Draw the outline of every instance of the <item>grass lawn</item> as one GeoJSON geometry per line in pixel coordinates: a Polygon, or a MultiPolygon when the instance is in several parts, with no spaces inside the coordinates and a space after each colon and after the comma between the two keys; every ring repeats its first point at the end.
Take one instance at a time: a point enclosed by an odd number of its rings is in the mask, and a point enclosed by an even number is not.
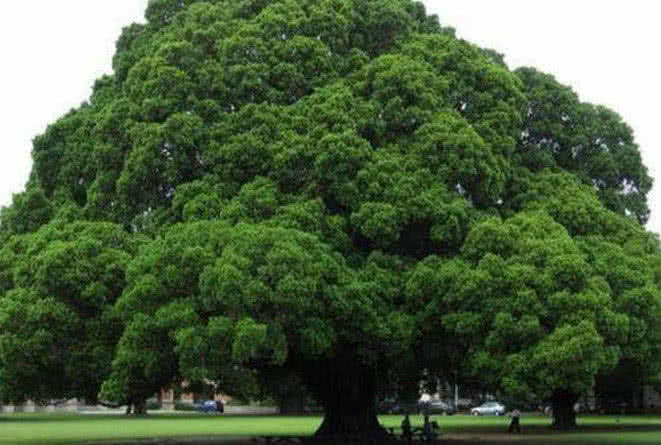
{"type": "MultiPolygon", "coordinates": [[[[188,437],[233,439],[241,437],[246,438],[258,435],[311,435],[320,424],[322,418],[314,416],[295,417],[289,416],[223,416],[192,414],[152,415],[145,418],[137,418],[114,415],[44,414],[14,414],[0,416],[0,444],[68,445],[118,440],[126,443],[133,439],[188,437]]],[[[579,419],[580,429],[571,433],[554,432],[549,430],[550,419],[546,417],[522,417],[523,435],[510,435],[505,432],[508,422],[508,418],[459,416],[432,416],[440,425],[445,439],[444,443],[455,443],[465,445],[481,444],[558,445],[580,444],[599,445],[625,445],[661,444],[661,417],[641,417],[637,416],[621,417],[605,416],[583,417],[579,419]]],[[[382,416],[381,421],[385,426],[398,427],[402,416],[382,416]]],[[[422,419],[418,416],[411,419],[413,424],[422,425],[422,419]]]]}
{"type": "Polygon", "coordinates": [[[321,422],[321,417],[237,416],[222,416],[199,414],[151,414],[146,417],[130,417],[119,415],[44,414],[13,414],[0,417],[0,445],[17,444],[54,444],[61,445],[80,444],[105,440],[117,440],[180,437],[202,437],[217,436],[230,438],[239,436],[248,437],[259,435],[301,435],[312,434],[321,422]]]}

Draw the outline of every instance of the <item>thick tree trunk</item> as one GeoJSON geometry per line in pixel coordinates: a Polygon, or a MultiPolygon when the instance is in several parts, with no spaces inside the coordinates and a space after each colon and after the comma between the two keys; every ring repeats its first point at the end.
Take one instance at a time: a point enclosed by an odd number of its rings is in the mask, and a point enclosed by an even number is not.
{"type": "Polygon", "coordinates": [[[349,359],[345,359],[315,367],[316,374],[312,380],[310,386],[318,400],[325,409],[325,415],[321,425],[315,434],[315,438],[322,443],[369,443],[376,444],[387,443],[390,437],[387,432],[379,423],[377,416],[375,403],[376,395],[376,373],[375,369],[363,366],[349,359]]]}
{"type": "Polygon", "coordinates": [[[578,399],[578,397],[568,391],[560,390],[553,393],[552,398],[553,420],[552,428],[566,430],[571,429],[576,427],[576,414],[574,408],[575,403],[578,399]]]}
{"type": "Polygon", "coordinates": [[[126,415],[146,415],[146,399],[131,399],[127,404],[125,412],[126,415]]]}
{"type": "Polygon", "coordinates": [[[147,413],[146,404],[146,400],[144,399],[140,399],[134,402],[134,414],[137,415],[146,415],[147,413]]]}
{"type": "Polygon", "coordinates": [[[388,435],[378,421],[375,408],[372,403],[360,402],[352,398],[348,398],[338,397],[334,402],[325,404],[325,415],[321,425],[315,434],[316,437],[345,437],[349,442],[353,438],[384,438],[388,435]]]}
{"type": "Polygon", "coordinates": [[[279,410],[280,414],[299,414],[303,413],[305,409],[306,395],[302,392],[290,393],[280,396],[279,406],[279,410]]]}

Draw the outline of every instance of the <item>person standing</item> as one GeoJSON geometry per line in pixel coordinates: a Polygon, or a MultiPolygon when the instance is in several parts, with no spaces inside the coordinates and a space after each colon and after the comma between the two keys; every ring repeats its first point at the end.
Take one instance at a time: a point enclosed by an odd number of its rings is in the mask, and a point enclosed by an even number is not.
{"type": "Polygon", "coordinates": [[[440,427],[435,421],[431,422],[428,414],[424,413],[423,436],[423,440],[426,442],[430,442],[434,440],[438,436],[440,432],[440,427]]]}
{"type": "Polygon", "coordinates": [[[429,416],[426,412],[424,415],[423,432],[423,438],[426,442],[427,441],[431,440],[431,425],[429,420],[429,416]]]}
{"type": "Polygon", "coordinates": [[[521,414],[519,410],[515,408],[510,414],[511,420],[511,422],[509,426],[508,431],[510,433],[514,432],[519,433],[521,432],[520,427],[520,418],[521,414]]]}
{"type": "Polygon", "coordinates": [[[409,445],[412,441],[412,430],[409,415],[407,411],[404,418],[401,423],[402,437],[402,439],[406,440],[409,445]]]}

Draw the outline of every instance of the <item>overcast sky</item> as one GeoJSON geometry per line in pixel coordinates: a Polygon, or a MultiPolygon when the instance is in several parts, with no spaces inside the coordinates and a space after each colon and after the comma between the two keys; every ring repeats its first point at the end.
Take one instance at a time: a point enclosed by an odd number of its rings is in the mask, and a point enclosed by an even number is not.
{"type": "MultiPolygon", "coordinates": [[[[658,185],[648,197],[653,214],[648,228],[658,233],[661,229],[661,204],[657,188],[661,189],[661,156],[657,149],[661,141],[657,110],[661,104],[660,69],[658,46],[661,42],[661,29],[658,25],[659,9],[655,2],[644,0],[617,1],[577,0],[534,1],[528,0],[424,0],[429,12],[437,14],[442,24],[454,26],[460,37],[505,54],[508,65],[513,68],[523,65],[533,66],[555,75],[558,80],[573,87],[583,100],[606,105],[618,112],[634,128],[645,162],[658,185]]],[[[9,204],[13,193],[21,192],[30,171],[31,140],[59,116],[77,106],[89,96],[94,79],[105,73],[110,73],[114,44],[123,26],[142,19],[148,0],[22,0],[5,4],[0,19],[0,123],[0,206],[9,204]]]]}

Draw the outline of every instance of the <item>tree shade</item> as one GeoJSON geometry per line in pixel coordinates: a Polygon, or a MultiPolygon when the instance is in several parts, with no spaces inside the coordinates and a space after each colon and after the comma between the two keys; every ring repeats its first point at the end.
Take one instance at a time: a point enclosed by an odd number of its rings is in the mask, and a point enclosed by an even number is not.
{"type": "Polygon", "coordinates": [[[621,362],[636,363],[645,378],[657,372],[660,307],[659,241],[640,226],[649,217],[646,196],[652,185],[630,129],[612,110],[580,102],[573,91],[532,68],[509,71],[498,54],[458,39],[419,3],[408,0],[247,0],[239,1],[150,0],[145,22],[125,28],[117,44],[113,75],[97,80],[89,101],[56,121],[34,140],[34,167],[26,188],[0,216],[0,373],[4,400],[78,395],[137,405],[162,387],[181,382],[215,381],[224,391],[249,395],[280,377],[300,379],[326,410],[318,435],[384,434],[376,418],[375,395],[428,380],[477,381],[487,390],[552,399],[557,427],[574,426],[573,401],[621,362]]]}

